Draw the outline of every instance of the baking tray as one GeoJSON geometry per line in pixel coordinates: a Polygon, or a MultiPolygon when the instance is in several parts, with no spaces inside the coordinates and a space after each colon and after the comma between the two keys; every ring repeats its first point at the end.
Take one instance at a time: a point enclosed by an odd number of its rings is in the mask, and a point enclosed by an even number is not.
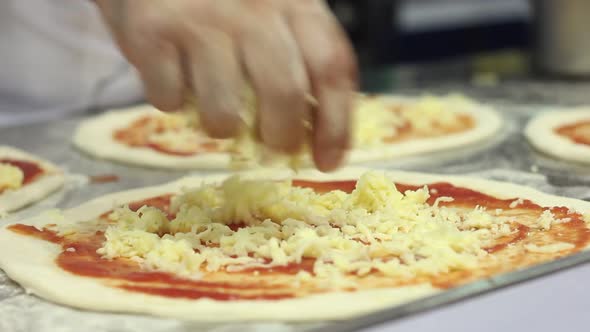
{"type": "MultiPolygon", "coordinates": [[[[209,323],[199,323],[134,315],[87,312],[55,305],[27,294],[0,272],[0,331],[20,331],[58,329],[62,331],[77,331],[91,328],[95,331],[145,331],[150,332],[175,330],[180,331],[351,331],[414,314],[578,265],[590,262],[590,251],[531,268],[482,280],[423,299],[382,311],[341,322],[325,322],[294,324],[280,322],[239,324],[209,323]]],[[[590,169],[584,166],[556,160],[532,150],[521,134],[524,124],[536,112],[553,109],[547,106],[519,104],[497,101],[492,102],[505,118],[506,125],[503,131],[480,146],[433,154],[426,157],[406,158],[391,162],[372,163],[367,166],[449,174],[470,175],[528,185],[549,193],[590,200],[590,169]]],[[[126,166],[105,161],[92,159],[74,149],[69,142],[76,125],[83,118],[75,118],[65,121],[0,130],[0,144],[12,145],[42,156],[57,163],[71,174],[65,190],[32,207],[9,217],[8,222],[34,215],[50,208],[70,208],[107,193],[168,182],[188,174],[201,174],[214,172],[196,172],[166,171],[126,166]],[[92,184],[85,180],[85,175],[111,175],[117,175],[120,181],[103,184],[92,184]]]]}

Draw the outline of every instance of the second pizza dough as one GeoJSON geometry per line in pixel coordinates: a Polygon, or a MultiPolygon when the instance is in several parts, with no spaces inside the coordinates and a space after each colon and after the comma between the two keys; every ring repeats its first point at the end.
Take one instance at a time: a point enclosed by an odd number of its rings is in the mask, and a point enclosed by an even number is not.
{"type": "Polygon", "coordinates": [[[42,199],[63,186],[64,182],[64,176],[62,171],[56,166],[49,162],[18,149],[6,146],[0,146],[0,166],[6,165],[0,168],[0,173],[4,170],[11,171],[6,166],[11,167],[15,167],[22,177],[17,188],[3,188],[0,182],[0,216],[4,213],[12,212],[42,199]]]}
{"type": "MultiPolygon", "coordinates": [[[[354,143],[348,159],[349,163],[356,163],[387,160],[451,149],[478,143],[496,134],[502,125],[502,117],[491,108],[459,96],[410,98],[387,96],[377,96],[373,97],[359,96],[354,126],[354,143]]],[[[176,169],[228,169],[231,165],[232,156],[238,155],[243,159],[253,158],[256,147],[235,145],[232,140],[214,140],[207,137],[202,130],[193,131],[189,126],[189,121],[181,116],[167,116],[148,106],[139,106],[134,108],[109,112],[81,123],[74,137],[74,144],[86,153],[99,158],[148,167],[176,169]]],[[[310,165],[309,157],[303,156],[303,166],[310,165]]]]}

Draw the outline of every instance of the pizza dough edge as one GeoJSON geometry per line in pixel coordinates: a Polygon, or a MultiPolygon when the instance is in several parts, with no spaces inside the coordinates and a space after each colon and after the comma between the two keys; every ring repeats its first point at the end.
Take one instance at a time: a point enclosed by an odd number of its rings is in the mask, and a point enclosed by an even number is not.
{"type": "MultiPolygon", "coordinates": [[[[81,278],[61,270],[53,262],[59,251],[57,246],[48,242],[16,234],[5,229],[0,229],[0,253],[8,252],[12,255],[0,255],[0,267],[13,279],[30,292],[51,301],[79,308],[101,311],[110,311],[151,314],[161,316],[202,321],[281,320],[291,321],[348,319],[363,314],[435,294],[440,291],[428,285],[419,285],[412,287],[382,289],[350,293],[334,293],[311,296],[299,299],[276,301],[254,301],[220,302],[209,300],[191,300],[173,299],[128,292],[106,286],[92,279],[81,278]],[[232,313],[227,316],[222,313],[232,313]],[[18,252],[13,251],[18,247],[18,252]]],[[[504,198],[513,198],[517,196],[530,199],[540,205],[550,206],[563,205],[582,211],[590,211],[590,203],[574,199],[554,196],[539,192],[531,188],[487,180],[402,172],[386,172],[392,179],[409,184],[418,184],[445,181],[504,198]]],[[[194,186],[206,181],[219,181],[228,175],[218,175],[207,177],[190,177],[162,186],[140,189],[108,195],[89,202],[79,207],[64,212],[64,223],[72,223],[78,220],[87,220],[109,210],[117,203],[148,198],[156,195],[177,191],[186,186],[194,186]]],[[[322,174],[316,171],[304,171],[296,177],[303,179],[328,181],[357,177],[368,169],[350,168],[331,174],[322,174]]],[[[258,171],[246,173],[249,177],[282,178],[291,172],[278,172],[258,171]]],[[[39,216],[20,223],[40,226],[49,223],[46,216],[39,216]]]]}
{"type": "MultiPolygon", "coordinates": [[[[184,157],[162,154],[147,148],[130,148],[115,141],[112,137],[112,128],[120,128],[127,125],[132,121],[151,112],[158,113],[156,109],[148,105],[141,105],[133,107],[109,111],[100,115],[83,120],[78,126],[73,141],[74,146],[86,153],[97,158],[146,167],[170,169],[202,169],[225,170],[230,168],[230,156],[225,153],[213,153],[184,157]]],[[[348,162],[354,164],[384,161],[393,158],[415,156],[427,153],[454,149],[473,144],[484,140],[499,132],[503,124],[503,117],[491,107],[476,103],[464,112],[474,116],[477,126],[466,131],[442,137],[426,138],[414,141],[376,147],[372,148],[352,149],[347,158],[348,162]]],[[[381,95],[385,102],[398,104],[417,99],[412,97],[389,95],[381,95]]],[[[310,156],[305,156],[302,162],[306,165],[312,165],[310,156]]]]}
{"type": "Polygon", "coordinates": [[[43,199],[59,189],[64,185],[65,177],[61,170],[55,165],[45,160],[23,151],[12,147],[0,145],[0,157],[8,157],[38,163],[44,169],[51,173],[45,175],[31,183],[13,191],[8,191],[0,194],[0,220],[2,214],[13,212],[43,199]]]}
{"type": "Polygon", "coordinates": [[[524,131],[524,134],[530,144],[537,150],[541,152],[557,158],[563,160],[590,164],[590,147],[575,143],[566,138],[559,135],[554,132],[555,128],[582,120],[590,120],[590,108],[586,107],[580,107],[572,109],[567,109],[550,111],[541,113],[533,117],[527,124],[524,131]]]}

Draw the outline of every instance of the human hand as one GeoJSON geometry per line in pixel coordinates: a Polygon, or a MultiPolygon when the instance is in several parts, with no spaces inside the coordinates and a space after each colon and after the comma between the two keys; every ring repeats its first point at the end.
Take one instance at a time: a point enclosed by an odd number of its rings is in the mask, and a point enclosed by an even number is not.
{"type": "Polygon", "coordinates": [[[143,0],[96,0],[102,13],[123,53],[138,70],[143,80],[148,101],[163,111],[178,110],[184,104],[186,92],[195,94],[203,127],[212,137],[225,138],[235,136],[240,129],[241,121],[237,111],[243,108],[241,97],[246,82],[252,85],[258,101],[257,127],[260,140],[270,148],[289,153],[296,153],[310,136],[315,163],[320,170],[332,170],[340,164],[349,146],[353,93],[357,86],[357,74],[356,61],[350,44],[341,28],[322,0],[177,0],[165,1],[143,0]],[[313,125],[311,135],[304,125],[307,120],[313,125]],[[318,101],[316,106],[308,102],[310,94],[318,101]]]}

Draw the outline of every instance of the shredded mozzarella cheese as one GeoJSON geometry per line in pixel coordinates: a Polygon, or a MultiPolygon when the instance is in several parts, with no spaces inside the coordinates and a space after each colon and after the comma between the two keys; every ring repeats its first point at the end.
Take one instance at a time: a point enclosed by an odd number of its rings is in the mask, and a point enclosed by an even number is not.
{"type": "MultiPolygon", "coordinates": [[[[204,185],[173,198],[171,207],[176,217],[169,221],[164,213],[156,208],[144,207],[134,212],[125,207],[115,210],[109,217],[111,221],[105,233],[106,241],[98,253],[108,259],[124,257],[139,261],[146,268],[176,273],[197,278],[204,271],[236,271],[253,268],[268,268],[300,263],[305,259],[314,259],[313,277],[332,281],[324,283],[326,287],[354,287],[346,277],[351,274],[362,276],[376,270],[387,276],[405,276],[428,275],[475,267],[479,259],[488,253],[483,249],[496,239],[514,233],[507,218],[500,218],[480,207],[467,211],[451,207],[428,205],[430,195],[428,187],[400,193],[394,183],[382,173],[368,172],[360,178],[354,191],[349,194],[338,190],[325,193],[317,193],[309,188],[294,187],[289,181],[280,182],[257,180],[245,180],[235,176],[218,185],[204,185]]],[[[311,275],[300,273],[301,279],[309,279],[311,275]]],[[[447,197],[437,201],[450,201],[447,197]]]]}

